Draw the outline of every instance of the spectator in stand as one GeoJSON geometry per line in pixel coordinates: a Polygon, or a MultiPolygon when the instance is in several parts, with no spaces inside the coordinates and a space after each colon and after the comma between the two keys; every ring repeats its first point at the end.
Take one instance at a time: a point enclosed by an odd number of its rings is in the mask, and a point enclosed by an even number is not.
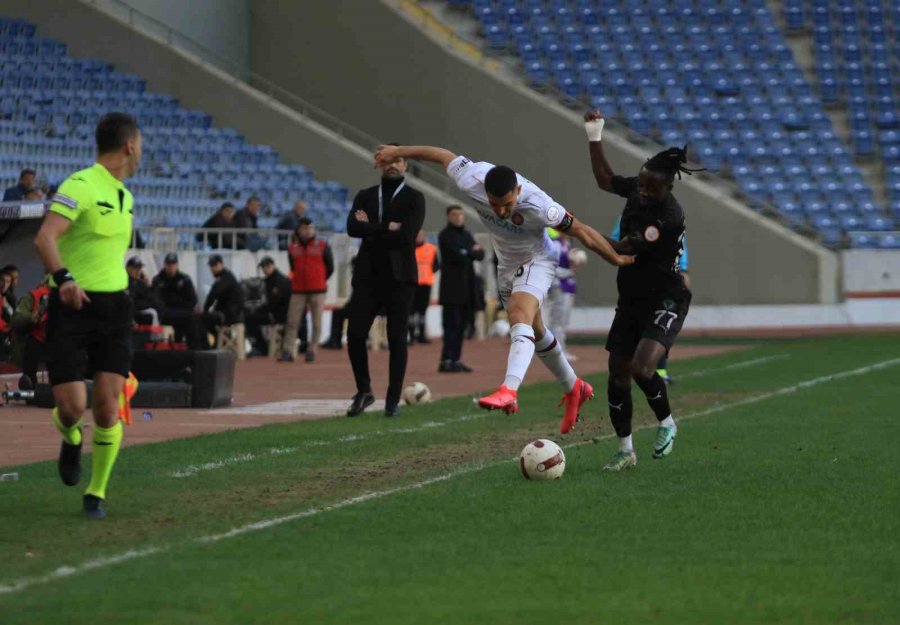
{"type": "Polygon", "coordinates": [[[15,288],[19,285],[20,271],[16,264],[9,264],[0,269],[0,273],[4,273],[9,275],[11,279],[11,284],[4,296],[7,301],[12,308],[15,308],[17,304],[17,299],[15,293],[15,288]]]}
{"type": "Polygon", "coordinates": [[[3,202],[12,201],[20,201],[25,200],[27,195],[34,191],[41,192],[35,188],[35,184],[36,174],[35,170],[26,168],[21,171],[17,185],[6,189],[3,198],[3,202]]]}
{"type": "MultiPolygon", "coordinates": [[[[247,201],[244,208],[240,210],[235,214],[233,227],[237,229],[258,229],[258,218],[261,207],[261,202],[259,198],[252,196],[247,201]]],[[[237,233],[237,249],[249,249],[254,252],[262,246],[256,246],[258,237],[254,235],[249,237],[247,233],[237,233]]]]}
{"type": "MultiPolygon", "coordinates": [[[[235,208],[231,202],[224,202],[220,207],[217,212],[205,221],[202,226],[203,229],[234,228],[235,208]]],[[[212,249],[234,249],[234,237],[232,233],[211,233],[209,234],[199,233],[195,236],[197,241],[212,249]]]]}
{"type": "Polygon", "coordinates": [[[143,270],[144,265],[139,257],[135,256],[128,259],[126,263],[126,269],[128,276],[128,293],[133,303],[134,321],[140,325],[147,325],[158,326],[163,306],[152,290],[150,280],[143,270]]]}
{"type": "Polygon", "coordinates": [[[420,230],[416,238],[416,247],[415,252],[418,269],[418,284],[413,299],[412,313],[410,317],[409,330],[409,344],[416,342],[427,344],[431,342],[426,336],[425,327],[425,317],[430,300],[436,272],[440,271],[440,264],[436,246],[426,240],[425,230],[420,230]]]}
{"type": "MultiPolygon", "coordinates": [[[[282,215],[277,223],[276,228],[280,230],[286,230],[294,232],[299,224],[299,220],[305,217],[307,206],[304,201],[298,200],[294,205],[292,210],[282,215]]],[[[286,251],[290,243],[290,235],[279,235],[279,250],[286,251]]]]}
{"type": "Polygon", "coordinates": [[[260,356],[267,355],[267,346],[261,327],[274,324],[286,324],[291,293],[291,280],[278,270],[273,259],[265,255],[258,265],[264,275],[265,303],[251,313],[245,315],[246,335],[255,347],[248,356],[260,356]]]}
{"type": "Polygon", "coordinates": [[[334,263],[331,248],[325,240],[316,238],[315,228],[310,219],[305,217],[299,220],[295,233],[295,238],[288,250],[292,273],[291,297],[289,306],[287,326],[285,330],[280,361],[291,362],[294,358],[294,345],[301,319],[308,307],[312,318],[312,335],[305,354],[305,362],[313,362],[321,333],[321,320],[328,280],[334,271],[334,263]]]}
{"type": "Polygon", "coordinates": [[[231,325],[243,322],[243,291],[238,281],[232,272],[225,267],[223,257],[218,254],[212,254],[208,260],[208,264],[215,281],[204,303],[204,320],[207,330],[210,334],[217,335],[219,326],[226,325],[231,325]]]}
{"type": "Polygon", "coordinates": [[[472,369],[460,361],[463,339],[468,317],[468,312],[474,303],[475,275],[473,263],[484,259],[484,249],[476,243],[471,233],[465,229],[465,215],[461,206],[451,205],[446,210],[447,226],[439,234],[439,247],[443,265],[441,282],[439,292],[439,301],[442,306],[443,348],[438,372],[471,372],[472,369]]]}
{"type": "Polygon", "coordinates": [[[50,293],[49,276],[45,276],[40,285],[30,291],[20,299],[10,324],[13,332],[13,340],[12,361],[22,369],[22,374],[17,386],[22,390],[33,389],[37,381],[37,372],[39,364],[46,363],[49,355],[46,343],[46,331],[50,293]]]}
{"type": "Polygon", "coordinates": [[[152,279],[151,287],[157,299],[162,303],[163,309],[160,320],[163,325],[169,325],[174,328],[176,341],[186,342],[190,349],[209,349],[201,316],[196,310],[198,300],[195,288],[190,277],[179,270],[179,260],[176,253],[170,253],[165,256],[163,269],[152,279]]]}

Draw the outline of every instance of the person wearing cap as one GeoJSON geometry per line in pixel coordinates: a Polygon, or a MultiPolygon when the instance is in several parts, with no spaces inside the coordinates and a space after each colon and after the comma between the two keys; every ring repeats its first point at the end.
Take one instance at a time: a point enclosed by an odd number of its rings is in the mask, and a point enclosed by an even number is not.
{"type": "Polygon", "coordinates": [[[160,318],[162,324],[172,326],[175,332],[175,341],[186,342],[190,349],[205,349],[209,348],[201,318],[196,310],[198,299],[194,285],[190,277],[179,270],[179,261],[177,253],[169,253],[165,256],[163,269],[153,279],[151,285],[152,290],[163,304],[164,310],[160,318]]]}
{"type": "Polygon", "coordinates": [[[204,321],[207,331],[216,336],[219,326],[226,325],[231,325],[243,322],[243,292],[238,281],[232,272],[225,267],[223,257],[217,253],[209,256],[208,265],[215,279],[204,303],[204,321]]]}
{"type": "Polygon", "coordinates": [[[250,355],[263,355],[267,354],[266,342],[262,332],[262,326],[277,324],[286,324],[291,293],[291,280],[278,270],[273,259],[269,256],[264,256],[258,266],[264,275],[265,304],[245,316],[245,322],[246,336],[253,342],[254,348],[250,355]]]}
{"type": "Polygon", "coordinates": [[[144,264],[139,257],[133,256],[126,262],[126,270],[128,274],[128,293],[133,303],[134,315],[135,322],[141,325],[159,325],[159,318],[163,308],[162,303],[151,289],[149,279],[144,270],[144,264]]]}
{"type": "Polygon", "coordinates": [[[292,271],[291,295],[280,361],[285,362],[293,361],[295,340],[306,310],[310,310],[312,325],[312,336],[308,344],[305,355],[306,362],[313,362],[321,333],[321,322],[327,283],[334,270],[334,263],[331,248],[325,240],[316,238],[315,227],[309,218],[304,217],[299,220],[294,239],[287,250],[292,271]]]}

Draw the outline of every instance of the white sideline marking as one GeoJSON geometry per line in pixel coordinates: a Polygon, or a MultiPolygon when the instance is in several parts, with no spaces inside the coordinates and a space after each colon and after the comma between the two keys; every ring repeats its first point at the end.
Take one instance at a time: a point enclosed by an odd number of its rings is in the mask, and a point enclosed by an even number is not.
{"type": "Polygon", "coordinates": [[[720,367],[682,374],[676,376],[676,381],[686,378],[701,377],[717,373],[725,370],[738,369],[755,366],[769,362],[791,359],[790,354],[781,354],[772,356],[764,357],[738,362],[720,367]]]}
{"type": "MultiPolygon", "coordinates": [[[[245,415],[252,414],[300,416],[337,416],[345,414],[350,402],[349,400],[327,399],[298,399],[243,406],[205,411],[201,414],[222,415],[245,415]]],[[[384,410],[384,400],[376,400],[366,411],[384,410]]]]}
{"type": "MultiPolygon", "coordinates": [[[[351,434],[342,436],[334,440],[315,440],[304,443],[302,447],[316,447],[355,442],[395,434],[411,434],[456,423],[480,419],[490,414],[486,412],[482,413],[465,415],[443,421],[426,421],[415,427],[401,428],[386,431],[378,430],[361,434],[351,434]]],[[[251,461],[257,458],[251,453],[246,453],[241,455],[197,465],[192,465],[170,473],[170,477],[178,478],[191,477],[203,472],[217,470],[241,462],[251,461]]],[[[284,455],[298,452],[301,447],[282,447],[269,449],[270,455],[284,455]]]]}
{"type": "Polygon", "coordinates": [[[94,569],[100,568],[134,559],[141,558],[168,550],[168,547],[155,547],[141,550],[131,550],[111,556],[87,561],[75,566],[62,566],[47,574],[39,577],[21,579],[8,585],[0,585],[0,595],[15,593],[34,585],[46,583],[78,574],[94,569]]]}
{"type": "MultiPolygon", "coordinates": [[[[490,463],[465,466],[456,471],[418,482],[385,490],[366,493],[319,508],[312,508],[299,512],[243,525],[221,533],[198,537],[185,542],[205,544],[216,542],[251,532],[264,530],[281,524],[392,495],[423,488],[433,484],[510,462],[506,459],[490,463]]],[[[136,551],[130,550],[116,555],[89,561],[73,566],[65,566],[43,576],[24,578],[0,586],[0,595],[17,593],[32,586],[47,583],[89,570],[96,569],[167,551],[178,544],[136,551]]],[[[705,410],[681,417],[680,421],[691,419],[784,395],[836,380],[865,374],[900,364],[900,358],[895,358],[859,368],[818,377],[766,393],[736,401],[717,405],[705,410]]],[[[613,438],[614,433],[591,440],[581,441],[563,446],[569,448],[613,438]]],[[[647,425],[634,430],[643,430],[656,426],[647,425]]]]}
{"type": "Polygon", "coordinates": [[[239,463],[251,461],[256,457],[251,453],[246,453],[224,459],[210,462],[198,465],[189,465],[189,466],[171,473],[171,477],[178,478],[189,477],[201,472],[217,469],[239,463]]]}

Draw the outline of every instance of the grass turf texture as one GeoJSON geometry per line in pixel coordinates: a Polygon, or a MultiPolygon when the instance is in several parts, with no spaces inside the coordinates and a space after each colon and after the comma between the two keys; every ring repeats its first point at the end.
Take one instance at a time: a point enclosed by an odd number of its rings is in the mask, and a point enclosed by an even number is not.
{"type": "MultiPolygon", "coordinates": [[[[78,517],[80,491],[60,485],[52,462],[19,467],[20,481],[0,483],[0,586],[43,576],[58,568],[134,549],[161,548],[161,553],[0,594],[0,623],[95,623],[510,623],[561,620],[577,623],[895,623],[900,609],[900,576],[898,460],[897,365],[683,421],[672,457],[663,461],[650,460],[654,428],[636,432],[639,467],[623,475],[606,475],[599,469],[615,450],[614,439],[568,448],[566,476],[556,483],[523,481],[512,458],[532,438],[545,435],[563,444],[611,435],[604,402],[605,377],[593,380],[598,395],[573,437],[558,435],[558,385],[536,384],[523,389],[518,416],[479,413],[467,397],[405,410],[402,419],[386,421],[379,415],[263,427],[123,450],[111,483],[108,521],[93,524],[78,517]],[[488,466],[440,482],[213,543],[198,543],[196,538],[334,502],[367,492],[398,487],[481,463],[488,466]],[[251,453],[255,457],[183,478],[171,477],[177,470],[251,453]]],[[[753,349],[675,364],[674,375],[713,370],[709,375],[687,378],[670,389],[676,418],[820,377],[900,357],[900,337],[871,336],[765,343],[753,349]],[[760,366],[726,369],[727,365],[751,359],[786,355],[760,366]]],[[[652,425],[655,421],[635,388],[636,424],[652,425]]]]}

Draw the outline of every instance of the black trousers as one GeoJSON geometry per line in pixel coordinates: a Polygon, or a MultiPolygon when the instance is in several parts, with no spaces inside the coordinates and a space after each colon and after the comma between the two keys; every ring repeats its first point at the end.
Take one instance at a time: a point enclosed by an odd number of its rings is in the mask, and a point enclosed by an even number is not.
{"type": "Polygon", "coordinates": [[[468,321],[470,307],[458,304],[443,304],[442,309],[443,344],[441,360],[460,361],[463,340],[468,321]]]}
{"type": "Polygon", "coordinates": [[[167,309],[160,317],[160,324],[172,326],[175,332],[175,340],[179,342],[185,342],[189,349],[195,350],[200,349],[208,349],[209,345],[206,336],[206,330],[201,315],[192,310],[167,309]]]}
{"type": "Polygon", "coordinates": [[[262,331],[263,326],[267,326],[276,323],[270,313],[266,312],[253,312],[249,313],[245,313],[245,337],[250,339],[255,349],[267,355],[268,345],[262,331]]]}
{"type": "Polygon", "coordinates": [[[387,333],[390,356],[389,361],[389,384],[386,396],[386,404],[390,406],[399,403],[404,378],[407,365],[407,327],[414,291],[416,285],[389,280],[355,285],[348,317],[348,351],[358,392],[371,392],[371,382],[368,363],[367,338],[375,317],[383,310],[387,317],[387,333]]]}
{"type": "Polygon", "coordinates": [[[37,384],[37,371],[40,364],[47,364],[50,354],[49,348],[45,342],[39,341],[30,335],[26,338],[22,360],[22,373],[30,378],[33,384],[37,384]]]}

